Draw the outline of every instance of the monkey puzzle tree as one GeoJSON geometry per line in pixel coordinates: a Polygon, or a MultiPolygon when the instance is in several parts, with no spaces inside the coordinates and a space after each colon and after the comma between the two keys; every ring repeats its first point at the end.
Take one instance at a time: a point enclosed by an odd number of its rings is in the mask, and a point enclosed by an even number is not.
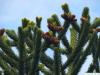
{"type": "Polygon", "coordinates": [[[93,22],[94,23],[90,23],[91,21],[90,22],[89,8],[87,7],[86,6],[83,10],[82,16],[80,20],[81,21],[80,26],[77,22],[77,20],[74,14],[71,13],[67,4],[66,3],[62,5],[62,9],[64,13],[60,16],[64,19],[64,21],[63,25],[61,24],[59,19],[57,15],[55,14],[51,16],[51,17],[47,19],[47,26],[49,30],[48,32],[43,32],[41,28],[41,24],[42,18],[40,17],[36,17],[36,23],[27,19],[26,18],[22,19],[22,26],[18,27],[18,32],[13,31],[15,30],[4,29],[0,29],[0,66],[2,70],[0,71],[0,75],[40,75],[40,71],[45,75],[77,75],[81,68],[87,58],[88,55],[92,55],[93,59],[93,61],[90,65],[87,71],[88,72],[92,72],[97,71],[95,72],[100,72],[100,48],[100,38],[98,34],[98,33],[100,30],[98,27],[99,27],[100,23],[100,18],[96,18],[93,22]],[[49,48],[50,49],[54,52],[53,57],[55,58],[52,58],[46,54],[46,50],[47,52],[49,48]],[[65,63],[62,63],[61,55],[65,55],[67,59],[65,63]],[[69,28],[70,30],[70,41],[68,41],[66,33],[66,31],[67,33],[69,28]],[[17,49],[18,55],[16,55],[15,48],[17,49]],[[63,45],[63,49],[62,47],[60,44],[61,44],[63,45]],[[66,70],[67,68],[67,72],[66,70]]]}

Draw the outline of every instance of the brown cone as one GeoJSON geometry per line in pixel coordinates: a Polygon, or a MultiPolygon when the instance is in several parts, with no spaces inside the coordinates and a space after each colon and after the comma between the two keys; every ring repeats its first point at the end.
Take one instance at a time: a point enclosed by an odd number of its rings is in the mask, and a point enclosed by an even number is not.
{"type": "Polygon", "coordinates": [[[0,29],[0,36],[4,36],[3,35],[5,31],[5,29],[0,29]]]}

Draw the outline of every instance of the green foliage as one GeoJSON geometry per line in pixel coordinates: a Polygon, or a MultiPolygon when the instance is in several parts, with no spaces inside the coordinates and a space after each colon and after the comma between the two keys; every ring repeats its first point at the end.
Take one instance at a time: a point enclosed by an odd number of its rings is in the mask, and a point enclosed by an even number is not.
{"type": "Polygon", "coordinates": [[[70,34],[71,32],[70,41],[70,45],[74,51],[75,48],[78,40],[78,34],[76,30],[72,27],[71,29],[70,27],[70,34]]]}

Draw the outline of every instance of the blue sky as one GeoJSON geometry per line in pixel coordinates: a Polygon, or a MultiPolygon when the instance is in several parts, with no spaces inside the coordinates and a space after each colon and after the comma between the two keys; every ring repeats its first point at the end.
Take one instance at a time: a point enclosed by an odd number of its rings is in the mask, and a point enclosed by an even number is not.
{"type": "Polygon", "coordinates": [[[0,27],[7,28],[16,29],[17,27],[21,25],[21,18],[27,17],[28,18],[32,20],[34,20],[36,16],[41,16],[43,17],[42,26],[42,27],[46,29],[43,30],[47,30],[46,25],[46,19],[52,15],[54,13],[55,13],[60,17],[61,12],[62,14],[61,6],[60,8],[61,4],[62,4],[66,2],[68,3],[70,8],[73,14],[74,13],[76,14],[78,18],[82,15],[81,14],[83,7],[88,6],[90,9],[90,13],[93,19],[96,16],[100,16],[99,14],[100,12],[100,8],[99,6],[100,0],[0,0],[0,27]]]}
{"type": "MultiPolygon", "coordinates": [[[[25,17],[31,20],[35,20],[35,17],[38,16],[42,16],[43,18],[42,23],[42,27],[43,31],[47,31],[48,30],[46,26],[47,26],[47,23],[46,19],[50,17],[51,15],[56,13],[59,17],[60,19],[60,15],[63,13],[61,8],[61,4],[66,3],[68,3],[71,11],[72,11],[72,13],[76,14],[76,15],[78,19],[78,21],[80,21],[79,17],[81,16],[82,11],[85,6],[86,6],[90,8],[90,13],[92,21],[95,17],[100,17],[100,0],[0,0],[0,28],[6,28],[13,29],[17,30],[17,27],[21,25],[21,19],[25,17]]],[[[83,74],[87,69],[88,65],[90,62],[92,58],[91,57],[90,55],[86,61],[88,61],[84,64],[85,66],[84,68],[83,66],[81,73],[80,71],[79,75],[83,75],[83,74]]],[[[64,57],[63,62],[65,59],[64,57]]],[[[63,21],[62,18],[61,21],[63,21]]]]}

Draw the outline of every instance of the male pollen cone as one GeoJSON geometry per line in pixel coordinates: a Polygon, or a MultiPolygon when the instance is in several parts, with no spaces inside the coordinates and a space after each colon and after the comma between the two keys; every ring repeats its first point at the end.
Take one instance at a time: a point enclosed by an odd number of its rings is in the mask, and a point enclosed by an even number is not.
{"type": "Polygon", "coordinates": [[[64,29],[64,28],[60,26],[56,26],[51,24],[48,24],[48,28],[52,31],[62,32],[64,29]]]}
{"type": "Polygon", "coordinates": [[[90,32],[96,32],[94,31],[99,32],[100,32],[100,28],[93,28],[95,29],[90,29],[90,32]]]}
{"type": "Polygon", "coordinates": [[[76,17],[75,19],[76,16],[75,15],[71,15],[70,18],[70,22],[73,23],[77,21],[76,17]]]}
{"type": "Polygon", "coordinates": [[[53,45],[54,44],[58,44],[60,41],[57,37],[53,37],[52,40],[53,45]]]}
{"type": "Polygon", "coordinates": [[[68,20],[68,21],[73,23],[74,22],[78,20],[76,18],[75,20],[75,15],[72,15],[68,13],[65,13],[61,15],[62,18],[66,20],[68,20]]]}
{"type": "Polygon", "coordinates": [[[55,37],[48,32],[44,33],[43,32],[42,37],[49,43],[54,44],[58,44],[59,43],[59,39],[56,37],[55,37]]]}
{"type": "Polygon", "coordinates": [[[100,32],[100,28],[96,28],[96,31],[99,32],[100,32]]]}
{"type": "Polygon", "coordinates": [[[82,17],[81,20],[82,22],[86,22],[87,20],[87,18],[86,17],[82,17]]]}
{"type": "Polygon", "coordinates": [[[3,35],[5,31],[5,29],[0,29],[0,36],[4,36],[3,35]]]}

